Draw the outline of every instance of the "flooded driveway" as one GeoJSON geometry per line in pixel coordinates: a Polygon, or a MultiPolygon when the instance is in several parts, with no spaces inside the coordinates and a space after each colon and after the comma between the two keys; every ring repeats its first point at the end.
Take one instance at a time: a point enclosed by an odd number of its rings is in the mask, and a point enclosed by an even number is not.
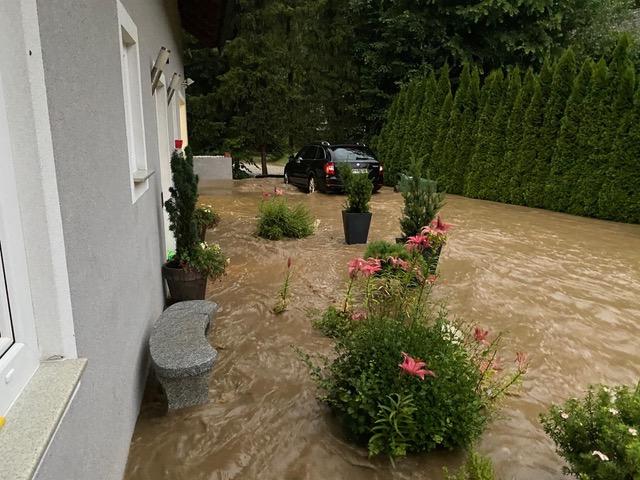
{"type": "MultiPolygon", "coordinates": [[[[330,353],[331,342],[312,329],[307,310],[323,308],[342,297],[347,261],[365,251],[363,246],[344,246],[340,210],[345,197],[317,194],[310,196],[288,189],[290,201],[305,201],[319,222],[316,234],[304,240],[272,242],[253,237],[255,218],[262,191],[271,191],[278,181],[268,179],[218,183],[202,187],[202,201],[213,204],[222,216],[222,224],[208,234],[208,241],[219,243],[231,260],[227,276],[209,286],[208,296],[222,307],[209,338],[220,354],[210,381],[210,404],[163,416],[165,406],[158,386],[150,381],[133,438],[126,476],[127,480],[188,479],[274,479],[301,480],[442,479],[441,466],[455,467],[462,459],[461,453],[438,452],[399,461],[395,471],[385,459],[368,460],[366,451],[347,443],[325,407],[315,400],[316,388],[289,345],[295,344],[310,352],[330,353]],[[281,285],[289,255],[294,262],[292,307],[278,318],[270,313],[281,285]]],[[[446,300],[452,313],[471,322],[508,334],[507,356],[521,350],[529,352],[532,366],[519,393],[505,399],[501,417],[494,421],[479,442],[478,450],[493,459],[499,479],[538,480],[562,479],[562,463],[538,422],[538,415],[552,403],[582,394],[588,383],[635,384],[640,376],[640,226],[625,225],[458,197],[448,197],[442,216],[455,226],[440,263],[441,280],[435,295],[446,300]]],[[[386,188],[372,200],[373,220],[369,239],[393,240],[399,233],[398,221],[402,206],[401,196],[386,188]]]]}

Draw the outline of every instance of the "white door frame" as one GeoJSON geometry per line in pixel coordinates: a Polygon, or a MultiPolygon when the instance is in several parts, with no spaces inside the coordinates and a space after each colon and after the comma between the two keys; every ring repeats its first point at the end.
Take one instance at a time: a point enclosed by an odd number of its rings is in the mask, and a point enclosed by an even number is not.
{"type": "MultiPolygon", "coordinates": [[[[154,93],[155,97],[156,118],[157,128],[160,172],[163,203],[167,201],[170,196],[169,188],[173,185],[171,172],[170,161],[172,150],[172,140],[170,136],[169,121],[169,117],[165,76],[162,74],[157,88],[154,93]]],[[[163,213],[164,233],[163,238],[165,255],[170,251],[175,249],[176,243],[174,234],[169,228],[169,218],[166,209],[162,206],[163,213]]]]}

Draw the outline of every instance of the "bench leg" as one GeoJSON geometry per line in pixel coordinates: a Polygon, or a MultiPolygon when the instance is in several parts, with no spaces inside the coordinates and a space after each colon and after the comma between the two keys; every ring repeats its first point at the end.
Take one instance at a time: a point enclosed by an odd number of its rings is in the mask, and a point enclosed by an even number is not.
{"type": "Polygon", "coordinates": [[[208,403],[209,379],[209,372],[202,375],[189,377],[177,378],[167,378],[159,377],[158,379],[162,386],[167,398],[169,411],[208,403]]]}

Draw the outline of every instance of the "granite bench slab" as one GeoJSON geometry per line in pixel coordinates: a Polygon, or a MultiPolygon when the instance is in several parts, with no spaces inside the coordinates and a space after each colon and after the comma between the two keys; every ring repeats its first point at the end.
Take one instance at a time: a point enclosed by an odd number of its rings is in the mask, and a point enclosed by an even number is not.
{"type": "Polygon", "coordinates": [[[166,394],[170,410],[203,404],[208,402],[208,383],[210,374],[217,357],[217,351],[208,343],[207,334],[218,309],[217,304],[206,301],[189,301],[174,304],[163,312],[152,328],[149,342],[151,361],[157,377],[166,394]]]}

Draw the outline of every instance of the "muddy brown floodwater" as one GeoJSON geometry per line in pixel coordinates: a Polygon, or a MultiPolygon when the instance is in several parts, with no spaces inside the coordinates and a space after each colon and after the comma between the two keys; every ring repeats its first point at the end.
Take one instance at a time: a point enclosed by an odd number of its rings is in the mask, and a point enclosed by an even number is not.
{"type": "MultiPolygon", "coordinates": [[[[271,242],[253,237],[257,207],[263,190],[273,190],[275,179],[217,183],[203,186],[201,200],[213,204],[222,216],[221,224],[207,235],[208,241],[219,242],[231,261],[226,277],[210,285],[207,296],[222,306],[209,339],[220,353],[210,383],[210,404],[164,415],[164,402],[158,386],[150,380],[132,441],[126,474],[126,480],[189,479],[274,479],[301,480],[442,479],[441,466],[457,467],[462,458],[460,453],[439,452],[402,459],[394,470],[385,459],[368,460],[365,450],[347,443],[325,407],[316,402],[316,388],[289,345],[295,344],[310,352],[330,353],[331,342],[313,330],[306,310],[324,307],[338,299],[343,288],[347,261],[363,252],[363,246],[344,246],[340,210],[345,197],[316,194],[309,196],[287,188],[290,201],[306,202],[319,224],[315,235],[304,240],[271,242]],[[294,260],[292,307],[278,318],[270,312],[285,274],[287,256],[294,260]]],[[[562,479],[562,463],[541,428],[538,417],[551,403],[582,394],[589,383],[634,384],[640,376],[638,340],[640,336],[640,226],[619,224],[453,196],[448,198],[442,215],[456,226],[440,261],[441,280],[435,294],[446,299],[453,314],[471,322],[508,334],[507,354],[522,350],[531,354],[531,368],[520,391],[505,400],[501,416],[490,425],[478,444],[479,451],[492,457],[500,479],[543,480],[562,479]]],[[[373,220],[369,239],[395,239],[402,203],[400,195],[385,189],[372,200],[373,220]]]]}

